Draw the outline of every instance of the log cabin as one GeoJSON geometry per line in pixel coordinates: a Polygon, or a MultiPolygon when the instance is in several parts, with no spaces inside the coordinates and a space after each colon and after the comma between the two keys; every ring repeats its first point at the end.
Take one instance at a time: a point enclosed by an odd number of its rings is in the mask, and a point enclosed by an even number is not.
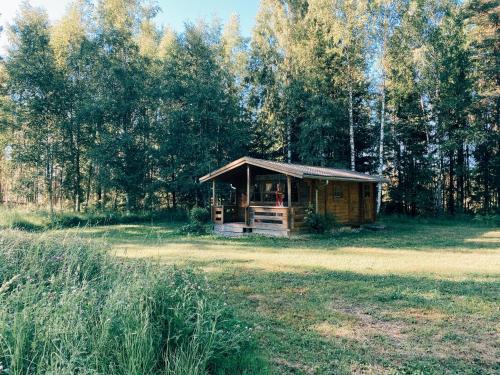
{"type": "Polygon", "coordinates": [[[289,236],[302,230],[307,206],[311,207],[316,213],[333,215],[337,224],[356,226],[368,223],[373,223],[376,219],[376,195],[377,183],[389,182],[384,178],[347,170],[278,162],[246,157],[242,157],[200,178],[200,182],[212,181],[211,214],[215,232],[225,235],[237,235],[241,233],[253,233],[277,236],[289,236]]]}

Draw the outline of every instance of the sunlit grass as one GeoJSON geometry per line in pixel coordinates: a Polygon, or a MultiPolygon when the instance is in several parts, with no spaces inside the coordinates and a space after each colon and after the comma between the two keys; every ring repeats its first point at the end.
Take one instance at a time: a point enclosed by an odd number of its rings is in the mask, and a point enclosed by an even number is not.
{"type": "Polygon", "coordinates": [[[229,239],[209,236],[195,237],[178,236],[175,231],[176,227],[153,225],[122,225],[117,226],[89,228],[85,229],[86,235],[104,239],[112,244],[113,251],[117,256],[131,258],[151,258],[166,263],[196,263],[208,269],[217,269],[218,264],[232,264],[236,267],[248,269],[254,268],[270,271],[285,271],[302,272],[318,269],[333,271],[348,271],[367,274],[429,274],[441,277],[482,277],[486,275],[494,276],[500,274],[500,250],[495,248],[500,235],[500,231],[471,228],[460,230],[459,237],[444,233],[450,228],[417,228],[412,235],[406,232],[407,228],[401,226],[381,232],[355,233],[344,233],[332,238],[317,237],[292,239],[272,239],[256,237],[229,239]]]}
{"type": "Polygon", "coordinates": [[[126,244],[126,245],[115,244],[113,248],[116,255],[131,258],[153,258],[168,263],[206,262],[209,267],[212,263],[225,262],[234,262],[234,266],[246,268],[256,268],[268,271],[296,271],[300,272],[315,269],[320,269],[334,271],[349,271],[370,274],[397,274],[418,273],[437,274],[443,277],[479,274],[500,275],[500,254],[489,252],[458,253],[445,251],[431,254],[422,251],[400,250],[389,250],[378,248],[343,247],[330,251],[326,250],[316,251],[301,247],[270,251],[265,248],[256,247],[250,250],[237,245],[223,246],[206,242],[196,243],[172,243],[161,245],[126,244]]]}
{"type": "Polygon", "coordinates": [[[158,263],[197,267],[205,271],[214,286],[214,290],[232,305],[240,316],[255,327],[254,332],[272,367],[272,374],[379,374],[383,373],[432,374],[448,373],[473,374],[494,374],[498,371],[497,348],[500,331],[497,323],[500,318],[500,230],[492,226],[463,222],[454,223],[397,221],[390,220],[385,231],[342,232],[331,236],[302,236],[291,239],[281,239],[257,237],[223,238],[212,236],[191,237],[179,235],[174,225],[128,225],[88,228],[80,234],[108,242],[114,254],[124,259],[146,258],[158,263]]]}

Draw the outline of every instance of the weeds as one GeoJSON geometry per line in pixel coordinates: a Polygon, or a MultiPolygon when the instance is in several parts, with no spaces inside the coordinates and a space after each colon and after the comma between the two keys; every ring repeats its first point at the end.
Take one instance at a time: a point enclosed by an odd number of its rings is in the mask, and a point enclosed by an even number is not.
{"type": "Polygon", "coordinates": [[[90,212],[84,213],[62,212],[57,212],[51,215],[49,212],[43,211],[27,212],[29,211],[13,210],[4,209],[0,211],[0,229],[14,229],[32,232],[75,227],[89,227],[94,226],[139,223],[165,221],[174,222],[178,221],[182,222],[187,220],[187,212],[183,210],[169,210],[154,212],[121,213],[119,212],[90,212]]]}
{"type": "Polygon", "coordinates": [[[137,262],[123,264],[112,258],[101,248],[81,239],[31,235],[5,231],[0,236],[0,367],[7,374],[166,374],[245,373],[254,363],[245,364],[244,358],[255,356],[249,331],[224,307],[213,298],[209,285],[190,271],[137,262]]]}
{"type": "Polygon", "coordinates": [[[189,215],[189,223],[183,226],[179,230],[179,234],[198,235],[208,234],[209,230],[210,213],[207,209],[198,207],[191,208],[189,215]]]}

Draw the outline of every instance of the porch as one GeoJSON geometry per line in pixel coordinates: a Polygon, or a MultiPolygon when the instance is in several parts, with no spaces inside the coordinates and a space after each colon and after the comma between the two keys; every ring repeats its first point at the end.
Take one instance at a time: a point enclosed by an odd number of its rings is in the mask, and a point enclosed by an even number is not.
{"type": "Polygon", "coordinates": [[[303,225],[305,214],[305,207],[276,207],[260,205],[253,205],[241,208],[236,205],[216,205],[212,207],[212,215],[214,226],[214,231],[221,234],[237,236],[246,233],[251,233],[275,236],[288,236],[292,232],[301,230],[303,225]],[[239,221],[241,215],[238,211],[244,210],[244,217],[247,220],[239,221]]]}

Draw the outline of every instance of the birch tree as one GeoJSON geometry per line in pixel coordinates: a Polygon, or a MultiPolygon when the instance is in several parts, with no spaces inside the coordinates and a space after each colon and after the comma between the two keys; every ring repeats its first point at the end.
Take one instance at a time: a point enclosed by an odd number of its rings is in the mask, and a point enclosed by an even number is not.
{"type": "Polygon", "coordinates": [[[349,130],[350,160],[350,169],[354,171],[356,167],[355,128],[356,126],[354,118],[354,92],[366,79],[366,55],[368,43],[368,2],[364,0],[315,0],[311,2],[311,7],[316,9],[317,13],[322,15],[323,20],[329,27],[325,30],[328,34],[325,36],[329,43],[332,52],[340,56],[341,70],[339,75],[336,79],[339,86],[343,88],[347,94],[347,99],[349,130]]]}

